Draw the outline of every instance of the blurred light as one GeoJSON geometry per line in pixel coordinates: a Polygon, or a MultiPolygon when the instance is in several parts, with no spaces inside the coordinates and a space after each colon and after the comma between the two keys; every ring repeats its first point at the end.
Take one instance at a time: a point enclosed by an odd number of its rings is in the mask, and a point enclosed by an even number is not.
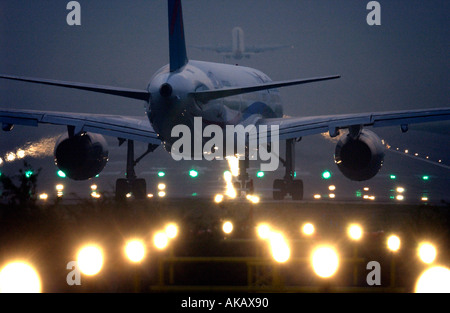
{"type": "Polygon", "coordinates": [[[86,275],[91,276],[95,275],[99,273],[103,265],[103,255],[102,250],[97,246],[93,245],[89,245],[84,247],[78,252],[77,259],[77,263],[81,272],[86,275]]]}
{"type": "Polygon", "coordinates": [[[158,177],[164,177],[165,176],[165,172],[161,171],[158,172],[158,177]]]}
{"type": "Polygon", "coordinates": [[[193,169],[189,171],[189,175],[193,178],[199,177],[198,176],[198,171],[197,171],[193,169]]]}
{"type": "Polygon", "coordinates": [[[423,177],[422,175],[422,180],[427,181],[428,181],[430,177],[428,175],[424,175],[423,177]]]}
{"type": "Polygon", "coordinates": [[[151,194],[147,194],[148,199],[149,198],[153,198],[154,196],[154,195],[150,193],[151,194]]]}
{"type": "Polygon", "coordinates": [[[33,267],[28,264],[23,262],[18,261],[7,264],[0,272],[0,293],[41,293],[41,282],[39,276],[33,267]]]}
{"type": "Polygon", "coordinates": [[[257,226],[257,232],[259,237],[264,240],[269,238],[271,231],[269,225],[265,224],[261,224],[257,226]]]}
{"type": "Polygon", "coordinates": [[[402,193],[406,190],[402,187],[399,187],[395,190],[399,193],[402,193]]]}
{"type": "Polygon", "coordinates": [[[95,191],[96,189],[97,191],[98,186],[95,184],[94,184],[90,186],[91,190],[95,191]]]}
{"type": "Polygon", "coordinates": [[[331,178],[331,172],[327,170],[322,173],[322,178],[327,180],[331,178]]]}
{"type": "Polygon", "coordinates": [[[101,197],[101,193],[100,195],[97,191],[93,191],[92,193],[91,191],[91,197],[98,199],[101,197]]]}
{"type": "Polygon", "coordinates": [[[235,177],[239,175],[239,158],[235,156],[227,156],[226,159],[228,163],[230,169],[231,175],[235,177]]]}
{"type": "Polygon", "coordinates": [[[334,193],[330,193],[329,196],[329,198],[334,199],[335,198],[335,194],[334,193]]]}
{"type": "Polygon", "coordinates": [[[39,195],[39,199],[41,200],[45,200],[44,201],[48,199],[48,194],[44,193],[42,193],[39,195]]]}
{"type": "Polygon", "coordinates": [[[159,191],[158,194],[159,198],[160,196],[161,198],[166,196],[166,192],[164,191],[159,191]]]}
{"type": "Polygon", "coordinates": [[[17,158],[21,159],[25,157],[25,151],[23,150],[18,150],[16,154],[17,158]]]}
{"type": "Polygon", "coordinates": [[[153,240],[154,245],[157,249],[162,250],[166,248],[168,244],[168,237],[166,233],[164,232],[159,232],[154,235],[153,240]]]}
{"type": "Polygon", "coordinates": [[[169,223],[165,228],[165,232],[167,236],[169,239],[173,239],[177,236],[178,232],[178,228],[176,224],[172,223],[169,223]]]}
{"type": "Polygon", "coordinates": [[[421,243],[419,246],[418,254],[423,263],[429,264],[433,263],[436,257],[437,252],[435,247],[432,244],[428,243],[421,243]]]}
{"type": "Polygon", "coordinates": [[[214,200],[216,203],[220,203],[224,200],[222,199],[224,198],[222,194],[217,194],[214,199],[214,200]]]}
{"type": "Polygon", "coordinates": [[[126,198],[131,198],[132,197],[132,193],[127,193],[126,196],[126,198]]]}
{"type": "Polygon", "coordinates": [[[349,226],[348,230],[348,234],[351,239],[356,240],[360,240],[362,236],[362,229],[360,226],[356,224],[353,224],[349,226]]]}
{"type": "Polygon", "coordinates": [[[424,201],[425,202],[429,200],[427,196],[423,196],[422,198],[421,196],[421,201],[424,201]]]}
{"type": "Polygon", "coordinates": [[[275,232],[271,232],[269,236],[270,247],[271,249],[272,255],[275,261],[279,263],[283,263],[289,260],[290,256],[290,249],[284,237],[281,233],[275,232]]]}
{"type": "Polygon", "coordinates": [[[409,150],[405,149],[407,150],[403,151],[407,154],[409,153],[409,150]]]}
{"type": "Polygon", "coordinates": [[[402,195],[397,195],[396,198],[396,200],[401,201],[403,201],[404,200],[404,196],[402,195]]]}
{"type": "Polygon", "coordinates": [[[314,197],[314,199],[319,200],[317,199],[321,199],[321,195],[319,194],[315,194],[314,197]]]}
{"type": "Polygon", "coordinates": [[[369,187],[364,187],[363,190],[365,191],[369,191],[370,190],[369,187]]]}
{"type": "Polygon", "coordinates": [[[450,271],[448,268],[440,266],[436,266],[428,269],[422,273],[417,282],[415,288],[415,293],[450,293],[450,271]]]}
{"type": "Polygon", "coordinates": [[[390,177],[391,180],[395,180],[396,179],[396,175],[391,174],[390,177]]]}
{"type": "Polygon", "coordinates": [[[266,174],[262,171],[258,171],[256,175],[258,178],[263,178],[265,175],[266,174]]]}
{"type": "Polygon", "coordinates": [[[252,195],[247,195],[246,198],[251,202],[254,204],[256,204],[260,202],[260,198],[258,196],[252,195]]]}
{"type": "Polygon", "coordinates": [[[314,234],[315,230],[314,225],[310,223],[305,223],[302,228],[302,232],[306,235],[309,236],[314,234]]]}
{"type": "Polygon", "coordinates": [[[336,190],[336,186],[335,185],[331,185],[327,188],[331,191],[335,191],[336,190]]]}
{"type": "Polygon", "coordinates": [[[387,241],[387,245],[389,249],[390,250],[394,252],[398,251],[400,247],[401,242],[399,237],[395,235],[391,235],[388,239],[387,241]]]}
{"type": "Polygon", "coordinates": [[[59,184],[55,186],[55,189],[58,191],[62,191],[64,189],[64,185],[60,184],[59,184]]]}
{"type": "Polygon", "coordinates": [[[323,246],[315,249],[312,255],[312,262],[313,268],[315,272],[319,277],[326,278],[333,276],[336,272],[339,266],[339,259],[337,254],[335,250],[328,246],[323,246]]]}
{"type": "Polygon", "coordinates": [[[61,170],[58,170],[57,172],[57,176],[61,178],[66,178],[66,174],[61,170]]]}
{"type": "Polygon", "coordinates": [[[159,191],[160,190],[165,190],[166,188],[166,184],[162,183],[159,183],[157,187],[159,191]]]}
{"type": "Polygon", "coordinates": [[[10,162],[14,161],[16,157],[14,153],[12,152],[11,152],[7,154],[6,157],[6,161],[10,162]]]}
{"type": "Polygon", "coordinates": [[[34,174],[32,170],[28,170],[25,172],[25,176],[28,178],[29,178],[34,174]]]}
{"type": "Polygon", "coordinates": [[[225,195],[233,199],[237,197],[237,193],[233,185],[232,180],[232,173],[229,171],[225,171],[224,174],[224,179],[226,182],[226,190],[225,195]]]}
{"type": "Polygon", "coordinates": [[[145,246],[143,242],[139,240],[135,239],[132,240],[127,242],[126,246],[125,247],[125,253],[129,260],[134,263],[138,263],[142,261],[144,259],[146,252],[145,246]]]}
{"type": "Polygon", "coordinates": [[[230,221],[226,221],[223,225],[222,228],[223,232],[227,234],[230,234],[233,230],[233,225],[230,221]]]}

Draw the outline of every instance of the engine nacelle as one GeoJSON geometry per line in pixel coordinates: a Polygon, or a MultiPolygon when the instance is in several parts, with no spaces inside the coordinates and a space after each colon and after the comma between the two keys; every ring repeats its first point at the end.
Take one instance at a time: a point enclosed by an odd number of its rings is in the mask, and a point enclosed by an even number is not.
{"type": "Polygon", "coordinates": [[[362,181],[371,179],[378,173],[382,166],[384,158],[384,151],[385,149],[382,141],[376,134],[371,131],[363,129],[357,139],[353,139],[350,135],[343,136],[338,143],[335,150],[335,162],[344,176],[354,181],[362,181]]]}
{"type": "Polygon", "coordinates": [[[61,136],[56,143],[54,151],[55,163],[60,170],[64,172],[66,176],[74,180],[86,180],[96,176],[98,174],[103,170],[108,160],[108,150],[106,141],[102,135],[87,133],[82,133],[82,134],[74,136],[70,138],[66,135],[61,136]]]}

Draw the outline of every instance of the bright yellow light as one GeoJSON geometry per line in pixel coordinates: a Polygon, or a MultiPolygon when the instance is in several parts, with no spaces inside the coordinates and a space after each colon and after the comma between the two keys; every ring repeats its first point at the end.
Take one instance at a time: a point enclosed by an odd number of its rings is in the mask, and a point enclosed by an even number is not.
{"type": "Polygon", "coordinates": [[[168,238],[173,239],[177,236],[178,232],[178,228],[176,224],[172,223],[169,223],[165,228],[165,232],[168,237],[168,238]]]}
{"type": "Polygon", "coordinates": [[[25,153],[26,154],[24,150],[18,150],[16,154],[17,156],[17,158],[21,159],[25,157],[25,153]]]}
{"type": "Polygon", "coordinates": [[[214,200],[216,203],[220,203],[224,200],[222,199],[224,198],[222,194],[217,194],[214,199],[214,200]]]}
{"type": "Polygon", "coordinates": [[[280,263],[284,263],[289,260],[290,256],[290,249],[284,237],[281,233],[275,232],[271,232],[269,236],[270,248],[271,248],[272,256],[276,262],[280,263]]]}
{"type": "Polygon", "coordinates": [[[227,234],[230,234],[233,230],[233,225],[230,221],[226,221],[223,225],[222,228],[223,232],[227,234]]]}
{"type": "Polygon", "coordinates": [[[56,190],[60,192],[61,191],[64,189],[64,185],[60,184],[59,184],[55,186],[56,190]]]}
{"type": "Polygon", "coordinates": [[[428,197],[424,197],[426,196],[422,197],[421,196],[421,201],[426,201],[424,202],[428,201],[428,197]]]}
{"type": "Polygon", "coordinates": [[[305,223],[302,228],[302,232],[306,235],[309,236],[314,234],[315,230],[314,225],[310,223],[305,223]]]}
{"type": "Polygon", "coordinates": [[[236,177],[237,176],[239,175],[239,158],[235,156],[227,156],[226,159],[228,163],[230,169],[231,175],[236,177]]]}
{"type": "Polygon", "coordinates": [[[126,196],[126,198],[131,198],[132,194],[131,193],[127,193],[126,196]]]}
{"type": "Polygon", "coordinates": [[[163,183],[159,183],[158,186],[158,190],[165,190],[166,189],[166,185],[163,183]]]}
{"type": "Polygon", "coordinates": [[[128,241],[125,247],[125,253],[129,260],[134,263],[138,263],[142,261],[144,258],[146,253],[146,249],[144,244],[142,241],[135,239],[128,241]]]}
{"type": "Polygon", "coordinates": [[[336,190],[336,186],[335,185],[331,185],[327,188],[331,191],[335,191],[336,190]]]}
{"type": "Polygon", "coordinates": [[[95,184],[94,184],[90,186],[91,190],[93,191],[97,190],[98,186],[95,184]]]}
{"type": "Polygon", "coordinates": [[[260,202],[260,198],[258,196],[252,195],[247,195],[246,198],[251,202],[254,204],[256,204],[260,202]]]}
{"type": "Polygon", "coordinates": [[[7,154],[6,157],[6,161],[11,162],[15,160],[16,156],[13,152],[11,152],[7,154]]]}
{"type": "Polygon", "coordinates": [[[39,277],[36,271],[29,264],[22,262],[18,261],[7,264],[0,272],[0,293],[41,293],[41,282],[39,277]]]}
{"type": "Polygon", "coordinates": [[[43,193],[39,195],[39,199],[42,200],[47,200],[48,198],[48,194],[44,193],[43,193]]]}
{"type": "Polygon", "coordinates": [[[165,232],[159,232],[155,234],[153,238],[153,242],[156,248],[160,250],[162,250],[166,248],[167,247],[169,238],[165,232]]]}
{"type": "Polygon", "coordinates": [[[261,224],[257,226],[257,232],[259,237],[264,240],[269,238],[271,231],[269,225],[265,224],[261,224]]]}
{"type": "Polygon", "coordinates": [[[91,194],[91,198],[92,197],[97,199],[101,197],[101,195],[95,191],[94,190],[91,194]]]}
{"type": "Polygon", "coordinates": [[[361,227],[360,226],[356,224],[353,224],[349,226],[348,230],[348,234],[351,239],[356,240],[360,240],[363,232],[361,227]]]}
{"type": "Polygon", "coordinates": [[[419,248],[418,252],[419,256],[423,263],[430,264],[435,260],[437,252],[436,249],[432,244],[428,243],[421,243],[419,246],[419,248]]]}
{"type": "Polygon", "coordinates": [[[402,187],[399,187],[395,190],[399,193],[402,193],[406,190],[402,187]]]}
{"type": "Polygon", "coordinates": [[[161,198],[166,196],[166,192],[164,191],[159,191],[158,194],[159,198],[160,196],[161,198]]]}
{"type": "Polygon", "coordinates": [[[336,251],[332,248],[328,246],[323,246],[315,249],[312,255],[312,262],[313,268],[315,272],[319,277],[326,278],[333,276],[336,272],[339,266],[339,258],[336,251]]]}
{"type": "Polygon", "coordinates": [[[395,235],[392,235],[388,238],[387,243],[388,247],[391,251],[395,252],[399,250],[401,242],[399,237],[395,235]]]}
{"type": "Polygon", "coordinates": [[[428,269],[422,273],[417,282],[415,288],[415,293],[450,293],[450,271],[448,268],[440,266],[436,266],[428,269]]]}
{"type": "Polygon", "coordinates": [[[334,193],[330,193],[329,196],[329,198],[334,199],[335,198],[335,194],[334,193]]]}
{"type": "Polygon", "coordinates": [[[364,187],[363,190],[365,191],[369,191],[369,187],[364,187]]]}
{"type": "Polygon", "coordinates": [[[396,198],[398,201],[403,201],[404,200],[404,196],[402,195],[397,195],[396,198]]]}
{"type": "Polygon", "coordinates": [[[315,194],[314,197],[314,199],[319,200],[317,199],[321,199],[321,195],[319,194],[315,194]]]}
{"type": "Polygon", "coordinates": [[[97,246],[93,245],[89,245],[82,248],[78,253],[77,257],[77,261],[79,268],[82,273],[86,275],[91,276],[95,275],[99,273],[103,265],[103,256],[102,249],[97,246]]]}
{"type": "Polygon", "coordinates": [[[151,194],[147,194],[148,199],[149,198],[153,198],[154,196],[154,195],[150,193],[151,194]]]}

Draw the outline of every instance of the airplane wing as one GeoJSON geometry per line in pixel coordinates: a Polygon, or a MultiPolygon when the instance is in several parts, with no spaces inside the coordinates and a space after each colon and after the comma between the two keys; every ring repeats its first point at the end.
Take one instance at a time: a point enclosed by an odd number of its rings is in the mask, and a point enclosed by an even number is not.
{"type": "Polygon", "coordinates": [[[38,124],[48,124],[70,126],[74,127],[76,134],[83,132],[90,132],[120,138],[160,145],[161,141],[145,116],[139,117],[131,117],[115,115],[91,114],[42,111],[22,110],[4,109],[0,109],[0,121],[4,130],[11,129],[12,125],[38,126],[38,124]]]}
{"type": "MultiPolygon", "coordinates": [[[[450,108],[439,108],[435,109],[411,110],[398,111],[362,113],[324,116],[306,117],[276,118],[260,119],[256,125],[279,125],[279,140],[298,138],[305,136],[329,132],[331,137],[335,137],[338,133],[340,129],[345,129],[354,126],[371,126],[376,127],[397,126],[401,126],[403,131],[407,131],[409,123],[410,124],[450,120],[450,108]]],[[[260,135],[267,135],[260,132],[260,135]]]]}

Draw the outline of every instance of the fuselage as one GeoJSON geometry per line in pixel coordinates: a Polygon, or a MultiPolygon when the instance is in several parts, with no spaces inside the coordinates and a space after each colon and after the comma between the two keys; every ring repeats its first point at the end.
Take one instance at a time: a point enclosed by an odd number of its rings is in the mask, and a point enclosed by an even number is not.
{"type": "Polygon", "coordinates": [[[179,138],[171,135],[172,129],[177,125],[185,125],[193,130],[195,117],[202,117],[203,127],[213,124],[225,128],[226,125],[241,125],[255,124],[259,118],[277,118],[283,115],[279,91],[276,89],[272,89],[218,99],[202,103],[189,96],[191,92],[219,89],[230,87],[242,87],[271,82],[270,78],[261,71],[247,67],[198,61],[189,61],[186,65],[177,71],[171,72],[169,65],[162,67],[152,78],[148,88],[150,97],[147,109],[147,114],[152,125],[163,143],[166,150],[170,151],[171,144],[179,138]]]}

